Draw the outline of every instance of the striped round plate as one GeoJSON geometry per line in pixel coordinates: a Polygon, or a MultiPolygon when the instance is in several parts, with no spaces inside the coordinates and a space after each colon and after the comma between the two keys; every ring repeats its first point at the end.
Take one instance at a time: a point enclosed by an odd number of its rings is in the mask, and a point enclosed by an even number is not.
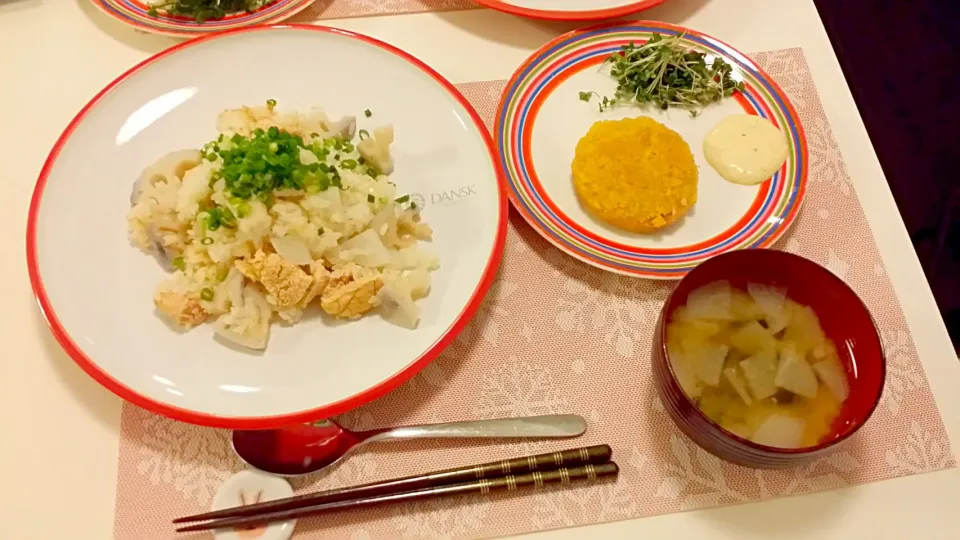
{"type": "Polygon", "coordinates": [[[108,15],[124,23],[146,32],[181,37],[192,37],[204,34],[239,28],[254,25],[278,23],[289,18],[310,6],[316,0],[276,0],[252,13],[236,13],[219,20],[210,20],[200,23],[188,17],[162,15],[152,16],[148,14],[150,7],[148,0],[91,0],[94,5],[108,15]]]}
{"type": "Polygon", "coordinates": [[[497,114],[495,130],[501,164],[507,174],[512,203],[534,229],[563,251],[594,266],[624,274],[653,279],[676,279],[712,256],[735,249],[770,247],[786,230],[798,213],[807,184],[808,148],[797,113],[779,86],[748,57],[722,42],[695,31],[659,22],[638,21],[606,24],[570,32],[548,43],[526,60],[507,84],[497,114]],[[647,114],[681,134],[690,146],[699,168],[698,201],[685,218],[655,234],[631,234],[601,223],[582,208],[573,189],[570,167],[576,144],[594,122],[603,119],[622,118],[647,114]],[[596,98],[586,104],[578,96],[584,90],[612,96],[617,84],[601,64],[624,44],[646,42],[654,32],[671,36],[682,34],[686,45],[721,58],[733,66],[736,76],[745,83],[745,91],[707,108],[695,117],[685,110],[619,107],[600,113],[596,98]],[[723,180],[706,162],[701,146],[706,133],[727,115],[747,113],[762,116],[781,128],[788,140],[789,156],[784,166],[774,177],[758,186],[739,186],[723,180]]]}

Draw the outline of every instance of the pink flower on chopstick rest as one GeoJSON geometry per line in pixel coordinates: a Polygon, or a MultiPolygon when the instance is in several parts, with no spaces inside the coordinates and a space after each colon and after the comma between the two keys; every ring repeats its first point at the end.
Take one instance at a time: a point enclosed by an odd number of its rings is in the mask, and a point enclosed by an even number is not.
{"type": "MultiPolygon", "coordinates": [[[[285,479],[253,470],[243,470],[223,482],[214,497],[210,510],[218,510],[240,506],[246,506],[293,496],[293,489],[285,479]]],[[[247,528],[232,528],[216,529],[214,536],[215,540],[289,540],[296,525],[296,519],[286,521],[254,526],[247,528]]]]}
{"type": "MultiPolygon", "coordinates": [[[[259,525],[246,528],[235,528],[234,531],[241,539],[251,539],[260,538],[266,530],[266,525],[259,525]]],[[[244,491],[242,489],[239,494],[240,504],[242,506],[260,503],[264,490],[258,490],[254,499],[249,502],[247,502],[244,491]]]]}

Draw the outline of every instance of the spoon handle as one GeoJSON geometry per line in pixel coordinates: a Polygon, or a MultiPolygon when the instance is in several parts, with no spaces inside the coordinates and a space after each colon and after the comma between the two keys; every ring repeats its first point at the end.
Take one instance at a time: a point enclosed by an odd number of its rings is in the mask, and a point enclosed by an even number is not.
{"type": "Polygon", "coordinates": [[[366,441],[433,438],[556,438],[573,437],[583,434],[586,430],[586,421],[578,415],[546,415],[526,417],[421,425],[395,428],[375,435],[366,441]]]}

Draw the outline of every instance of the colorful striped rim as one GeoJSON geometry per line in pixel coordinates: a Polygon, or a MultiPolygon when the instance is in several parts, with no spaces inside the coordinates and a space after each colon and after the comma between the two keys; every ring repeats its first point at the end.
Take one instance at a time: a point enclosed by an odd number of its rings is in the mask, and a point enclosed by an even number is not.
{"type": "Polygon", "coordinates": [[[91,0],[94,5],[109,16],[143,31],[179,37],[193,37],[203,34],[228,30],[254,25],[278,23],[296,14],[310,6],[316,0],[277,0],[252,13],[240,13],[229,15],[223,19],[207,21],[200,23],[185,17],[160,15],[155,17],[148,14],[150,7],[145,0],[91,0]]]}
{"type": "Polygon", "coordinates": [[[512,204],[536,230],[557,247],[594,266],[633,276],[657,279],[677,279],[710,257],[735,249],[768,247],[782,235],[796,217],[805,192],[808,170],[808,150],[805,135],[796,111],[778,85],[744,54],[715,39],[692,30],[659,22],[638,21],[629,23],[610,23],[570,32],[552,41],[533,54],[515,73],[507,85],[498,109],[494,133],[498,142],[501,164],[507,174],[512,204]],[[627,246],[591,233],[564,214],[547,195],[532,165],[531,140],[534,125],[541,106],[556,87],[575,73],[600,63],[624,44],[645,42],[654,32],[666,35],[684,34],[684,40],[702,51],[716,55],[731,63],[743,78],[745,91],[734,96],[746,112],[768,119],[787,133],[790,150],[785,166],[769,181],[762,185],[757,197],[744,216],[731,227],[709,240],[678,248],[656,249],[627,246]]]}

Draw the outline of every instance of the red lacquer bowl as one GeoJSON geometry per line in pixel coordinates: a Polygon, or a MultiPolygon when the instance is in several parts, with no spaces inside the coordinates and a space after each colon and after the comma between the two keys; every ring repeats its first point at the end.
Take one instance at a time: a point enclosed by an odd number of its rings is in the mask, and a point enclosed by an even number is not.
{"type": "Polygon", "coordinates": [[[878,404],[884,385],[886,366],[883,348],[875,322],[864,304],[844,282],[826,269],[804,258],[781,251],[755,249],[725,253],[700,264],[680,281],[663,306],[655,333],[652,360],[655,386],[666,410],[682,432],[705,450],[727,461],[753,468],[787,468],[803,464],[834,450],[853,435],[870,417],[878,404]],[[682,390],[675,378],[666,347],[666,323],[676,309],[684,305],[690,291],[719,280],[727,280],[736,288],[745,289],[747,283],[770,284],[786,289],[788,298],[814,309],[826,334],[834,343],[848,374],[850,393],[828,437],[817,446],[798,449],[783,449],[756,444],[727,431],[704,415],[682,390]]]}

